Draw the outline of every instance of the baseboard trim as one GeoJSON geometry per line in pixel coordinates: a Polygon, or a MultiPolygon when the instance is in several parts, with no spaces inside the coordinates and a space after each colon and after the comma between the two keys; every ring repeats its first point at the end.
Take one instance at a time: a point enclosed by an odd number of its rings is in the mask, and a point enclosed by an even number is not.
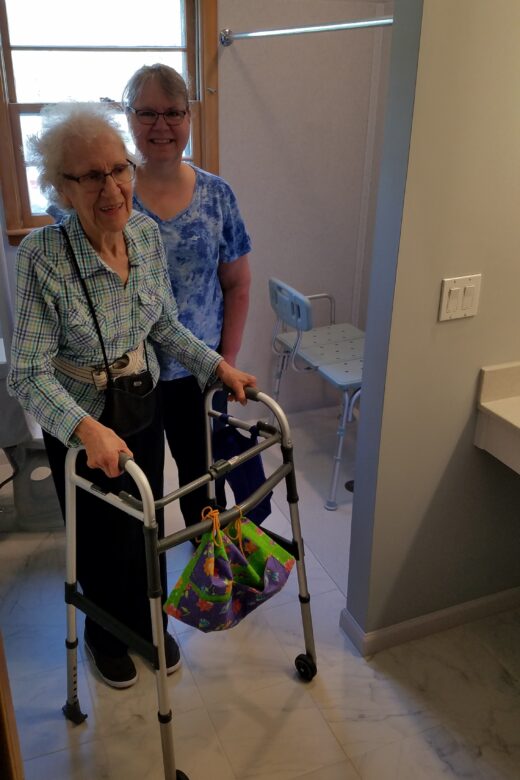
{"type": "Polygon", "coordinates": [[[347,608],[342,611],[340,617],[340,626],[359,652],[365,657],[370,656],[382,650],[441,631],[448,629],[520,606],[520,586],[504,591],[457,605],[422,616],[369,632],[364,632],[347,608]]]}

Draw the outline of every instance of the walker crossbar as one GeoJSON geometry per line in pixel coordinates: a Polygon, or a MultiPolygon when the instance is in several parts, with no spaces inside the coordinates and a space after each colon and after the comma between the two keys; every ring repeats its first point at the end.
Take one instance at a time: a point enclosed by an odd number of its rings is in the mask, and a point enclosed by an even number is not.
{"type": "MultiPolygon", "coordinates": [[[[258,504],[281,480],[286,475],[290,473],[291,468],[289,464],[284,464],[277,469],[273,474],[267,477],[263,485],[259,488],[245,501],[227,510],[220,512],[219,517],[219,525],[223,529],[240,517],[246,516],[248,511],[258,504]]],[[[195,538],[212,529],[213,525],[213,520],[209,519],[189,526],[189,528],[183,529],[168,536],[158,542],[158,548],[159,552],[163,552],[189,539],[195,538]]],[[[270,535],[270,531],[265,532],[270,535]]]]}
{"type": "Polygon", "coordinates": [[[155,655],[152,644],[126,626],[82,594],[76,590],[76,586],[70,591],[70,585],[66,584],[67,593],[65,598],[66,604],[72,604],[94,620],[100,625],[153,664],[155,655]]]}
{"type": "MultiPolygon", "coordinates": [[[[280,434],[276,432],[250,448],[245,452],[238,455],[234,456],[228,460],[221,460],[217,461],[210,466],[207,473],[195,480],[173,491],[162,498],[155,501],[155,509],[160,509],[198,488],[218,479],[276,443],[280,443],[280,434]]],[[[141,509],[142,503],[135,497],[124,491],[120,491],[119,498],[127,504],[135,509],[141,509]]],[[[262,499],[263,495],[257,502],[262,499]]]]}

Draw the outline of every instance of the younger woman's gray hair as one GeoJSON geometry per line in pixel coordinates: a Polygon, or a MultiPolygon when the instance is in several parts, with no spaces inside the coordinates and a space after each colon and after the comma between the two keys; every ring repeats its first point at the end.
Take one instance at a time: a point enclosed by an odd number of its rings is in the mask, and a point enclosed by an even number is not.
{"type": "Polygon", "coordinates": [[[167,95],[173,99],[181,98],[185,101],[186,107],[189,107],[189,97],[188,88],[184,79],[174,68],[160,63],[149,66],[143,66],[134,73],[123,90],[122,103],[126,111],[129,106],[133,107],[139,93],[145,84],[152,79],[156,80],[161,88],[167,95]]]}
{"type": "Polygon", "coordinates": [[[115,111],[111,106],[104,103],[84,103],[72,101],[45,106],[41,111],[42,129],[39,134],[29,137],[27,144],[29,154],[28,163],[38,168],[38,183],[42,191],[51,203],[63,206],[59,193],[62,177],[64,159],[71,141],[80,139],[88,143],[94,141],[98,136],[113,133],[126,149],[126,141],[117,120],[115,111]]]}

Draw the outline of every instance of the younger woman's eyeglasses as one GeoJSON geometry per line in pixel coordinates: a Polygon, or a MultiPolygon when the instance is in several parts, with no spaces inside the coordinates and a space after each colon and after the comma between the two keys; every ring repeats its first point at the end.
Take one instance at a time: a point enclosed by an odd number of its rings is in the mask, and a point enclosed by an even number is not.
{"type": "Polygon", "coordinates": [[[128,110],[134,113],[140,123],[144,125],[153,125],[161,115],[169,126],[177,126],[182,124],[187,113],[187,110],[170,109],[164,112],[159,112],[148,109],[135,109],[134,107],[128,106],[128,110]]]}

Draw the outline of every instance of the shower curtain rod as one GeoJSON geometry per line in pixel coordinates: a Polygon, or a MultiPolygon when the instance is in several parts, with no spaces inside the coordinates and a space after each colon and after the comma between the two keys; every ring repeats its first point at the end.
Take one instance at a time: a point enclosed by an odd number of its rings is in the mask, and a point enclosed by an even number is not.
{"type": "Polygon", "coordinates": [[[235,33],[228,28],[221,30],[219,37],[222,45],[227,47],[231,45],[234,40],[250,38],[292,35],[307,33],[332,31],[361,28],[387,26],[392,25],[394,20],[393,17],[384,17],[377,19],[370,19],[354,21],[342,23],[319,25],[296,28],[290,28],[274,30],[267,30],[235,33]]]}

